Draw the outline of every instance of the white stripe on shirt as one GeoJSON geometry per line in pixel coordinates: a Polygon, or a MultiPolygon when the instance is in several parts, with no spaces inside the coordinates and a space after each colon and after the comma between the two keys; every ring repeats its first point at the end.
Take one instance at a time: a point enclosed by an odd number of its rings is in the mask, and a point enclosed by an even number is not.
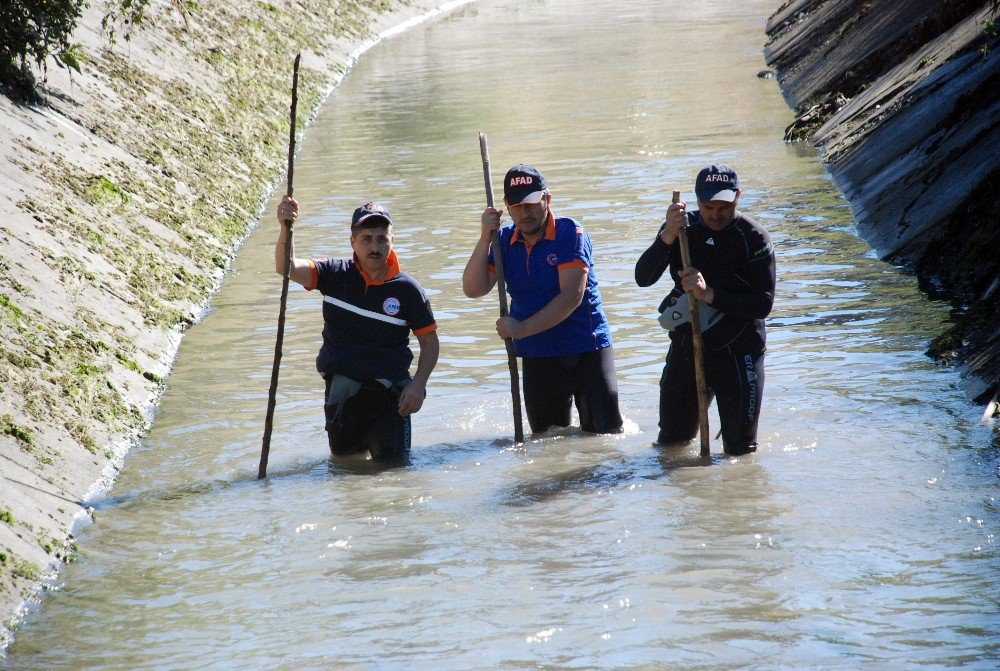
{"type": "Polygon", "coordinates": [[[396,325],[405,326],[409,326],[405,320],[360,308],[354,305],[330,296],[324,296],[324,301],[364,317],[372,318],[396,325]]]}

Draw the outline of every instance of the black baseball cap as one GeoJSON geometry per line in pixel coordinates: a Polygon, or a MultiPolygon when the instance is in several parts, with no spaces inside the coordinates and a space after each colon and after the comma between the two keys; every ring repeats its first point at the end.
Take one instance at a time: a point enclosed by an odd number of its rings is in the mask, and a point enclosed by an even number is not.
{"type": "Polygon", "coordinates": [[[509,169],[504,178],[504,200],[508,206],[523,204],[531,204],[540,202],[547,189],[547,183],[543,175],[536,168],[523,164],[519,164],[509,169]]]}
{"type": "Polygon", "coordinates": [[[737,173],[729,166],[722,164],[713,164],[701,170],[696,179],[695,191],[698,202],[706,202],[717,200],[731,202],[735,200],[739,190],[739,184],[737,173]]]}
{"type": "Polygon", "coordinates": [[[351,227],[354,228],[358,226],[363,222],[373,218],[382,218],[387,226],[391,226],[392,222],[388,210],[379,204],[372,202],[367,202],[355,210],[352,217],[351,227]]]}

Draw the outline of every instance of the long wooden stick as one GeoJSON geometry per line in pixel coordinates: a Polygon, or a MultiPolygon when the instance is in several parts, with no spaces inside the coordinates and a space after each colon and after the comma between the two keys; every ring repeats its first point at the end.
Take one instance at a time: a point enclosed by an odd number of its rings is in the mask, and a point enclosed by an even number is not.
{"type": "MultiPolygon", "coordinates": [[[[276,404],[276,396],[282,349],[291,263],[293,220],[287,220],[282,223],[287,229],[284,251],[285,256],[278,322],[267,409],[258,472],[258,479],[265,479],[270,447],[270,442],[273,426],[273,417],[276,404]]],[[[290,113],[290,122],[287,167],[287,195],[290,199],[293,195],[294,159],[296,127],[297,90],[300,54],[297,54],[294,60],[290,113]]]]}
{"type": "MultiPolygon", "coordinates": [[[[710,439],[707,408],[707,398],[703,359],[703,345],[697,301],[692,293],[689,300],[693,341],[695,375],[697,390],[701,455],[706,456],[710,454],[710,439]]],[[[683,266],[686,269],[691,267],[690,254],[686,227],[679,231],[679,242],[683,266]]],[[[672,203],[680,202],[680,191],[673,191],[672,203]]]]}
{"type": "MultiPolygon", "coordinates": [[[[510,372],[515,440],[518,444],[524,441],[518,365],[512,338],[504,339],[508,360],[508,364],[510,372]]],[[[509,315],[508,308],[503,260],[499,244],[498,232],[494,231],[491,236],[491,240],[494,252],[494,263],[496,271],[499,296],[501,317],[509,315]]],[[[479,136],[487,201],[489,207],[494,208],[494,199],[486,135],[481,131],[479,136]]]]}

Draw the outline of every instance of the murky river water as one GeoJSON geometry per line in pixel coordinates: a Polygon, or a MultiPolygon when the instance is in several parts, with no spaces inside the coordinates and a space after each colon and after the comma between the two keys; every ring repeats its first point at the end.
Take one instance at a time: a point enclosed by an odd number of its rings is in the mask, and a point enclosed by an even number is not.
{"type": "Polygon", "coordinates": [[[995,668],[1000,658],[1000,576],[996,538],[998,449],[959,389],[955,372],[934,367],[921,353],[946,317],[945,308],[923,299],[912,278],[877,260],[855,236],[849,212],[811,151],[781,143],[790,114],[773,81],[759,79],[764,22],[776,1],[484,0],[382,44],[364,56],[305,136],[294,175],[305,214],[295,233],[300,256],[349,254],[347,221],[354,206],[373,196],[392,209],[402,263],[431,293],[444,349],[425,407],[416,417],[413,466],[378,474],[361,463],[330,463],[321,427],[320,382],[312,367],[322,321],[317,295],[292,291],[269,478],[255,481],[281,280],[270,271],[275,225],[270,215],[245,245],[210,315],[186,335],[155,424],[80,537],[81,560],[60,573],[59,585],[29,617],[0,669],[826,669],[995,668]],[[697,459],[698,448],[655,449],[658,377],[667,339],[653,317],[665,285],[639,290],[632,280],[634,262],[655,233],[673,188],[690,192],[697,168],[718,157],[739,167],[745,187],[741,205],[770,228],[779,258],[779,292],[772,317],[759,451],[749,458],[725,459],[716,440],[710,466],[697,459]],[[495,176],[516,162],[536,163],[551,181],[556,212],[582,220],[594,240],[598,271],[616,341],[619,384],[630,431],[620,436],[555,435],[513,447],[504,350],[494,336],[497,296],[471,301],[460,294],[460,274],[475,239],[484,198],[477,134],[488,132],[495,176]]]}

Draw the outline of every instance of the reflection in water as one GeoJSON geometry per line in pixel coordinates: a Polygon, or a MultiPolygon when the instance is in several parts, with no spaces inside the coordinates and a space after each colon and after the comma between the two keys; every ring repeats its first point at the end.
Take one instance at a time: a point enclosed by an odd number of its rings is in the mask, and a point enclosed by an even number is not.
{"type": "Polygon", "coordinates": [[[723,462],[728,458],[720,454],[702,456],[699,450],[696,454],[690,453],[690,445],[667,448],[658,448],[659,454],[657,458],[644,455],[634,463],[609,458],[593,465],[575,468],[565,472],[547,473],[540,480],[517,482],[507,491],[500,493],[499,500],[507,506],[528,506],[561,496],[575,494],[585,494],[601,490],[614,490],[668,475],[671,471],[682,468],[705,467],[723,462]]]}
{"type": "Polygon", "coordinates": [[[330,459],[322,425],[322,382],[312,367],[322,326],[317,296],[297,289],[291,293],[268,479],[255,479],[272,356],[279,281],[272,271],[276,225],[268,215],[244,246],[210,315],[186,335],[152,431],[130,456],[115,488],[94,506],[97,520],[79,533],[80,556],[24,624],[1,669],[438,669],[994,668],[998,660],[997,480],[1000,451],[961,394],[954,371],[935,368],[921,353],[948,310],[921,297],[912,278],[877,260],[855,236],[850,214],[809,149],[780,142],[789,111],[772,81],[759,80],[764,21],[778,3],[758,0],[737,3],[569,0],[484,0],[393,40],[364,57],[304,137],[295,177],[303,215],[295,233],[298,254],[313,257],[349,255],[347,222],[356,205],[374,198],[393,211],[401,265],[428,289],[440,328],[442,356],[414,425],[413,464],[396,470],[330,459]],[[694,445],[655,448],[659,376],[668,342],[654,315],[665,287],[637,288],[632,277],[635,260],[655,234],[674,187],[689,192],[698,167],[717,159],[736,165],[746,184],[740,205],[769,228],[778,254],[778,294],[769,327],[768,379],[757,454],[730,460],[715,439],[709,464],[694,445]],[[555,431],[514,446],[505,350],[495,336],[496,296],[467,300],[458,288],[462,269],[477,236],[484,199],[477,132],[488,131],[495,172],[521,161],[537,164],[552,182],[555,212],[580,219],[591,235],[616,348],[620,397],[630,430],[614,437],[555,431]]]}

